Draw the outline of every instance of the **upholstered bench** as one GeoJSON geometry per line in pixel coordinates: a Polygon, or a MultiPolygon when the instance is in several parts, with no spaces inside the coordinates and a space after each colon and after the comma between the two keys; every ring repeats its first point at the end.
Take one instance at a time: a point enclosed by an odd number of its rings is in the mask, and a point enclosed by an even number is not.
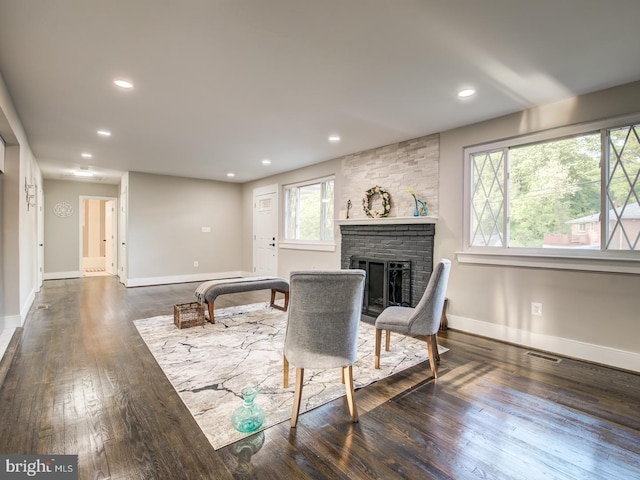
{"type": "Polygon", "coordinates": [[[218,296],[225,294],[237,293],[260,290],[271,289],[271,297],[270,306],[283,311],[287,311],[289,299],[289,284],[287,280],[277,277],[244,277],[242,278],[235,278],[209,281],[202,284],[196,289],[195,296],[199,303],[207,303],[210,323],[215,323],[214,316],[214,302],[218,296]],[[275,304],[276,291],[284,294],[284,307],[275,304]]]}

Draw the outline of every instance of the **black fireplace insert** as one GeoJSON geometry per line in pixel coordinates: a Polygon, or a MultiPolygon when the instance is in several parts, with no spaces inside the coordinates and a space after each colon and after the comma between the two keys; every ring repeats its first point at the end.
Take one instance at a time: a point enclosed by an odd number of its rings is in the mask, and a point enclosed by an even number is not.
{"type": "Polygon", "coordinates": [[[351,257],[350,267],[366,270],[366,279],[362,313],[375,319],[387,306],[411,306],[412,297],[411,272],[411,261],[407,260],[385,259],[358,257],[351,257]]]}

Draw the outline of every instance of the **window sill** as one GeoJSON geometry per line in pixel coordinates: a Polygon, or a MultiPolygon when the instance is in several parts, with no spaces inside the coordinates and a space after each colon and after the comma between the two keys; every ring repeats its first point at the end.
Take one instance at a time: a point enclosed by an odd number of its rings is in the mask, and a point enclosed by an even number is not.
{"type": "Polygon", "coordinates": [[[336,249],[336,245],[333,243],[326,243],[304,242],[279,242],[279,248],[282,249],[300,250],[313,251],[317,251],[334,252],[336,249]]]}
{"type": "Polygon", "coordinates": [[[534,254],[491,252],[456,252],[458,263],[469,264],[494,265],[566,270],[621,273],[630,274],[640,274],[640,256],[635,258],[582,256],[578,257],[572,257],[550,254],[546,255],[534,254]]]}

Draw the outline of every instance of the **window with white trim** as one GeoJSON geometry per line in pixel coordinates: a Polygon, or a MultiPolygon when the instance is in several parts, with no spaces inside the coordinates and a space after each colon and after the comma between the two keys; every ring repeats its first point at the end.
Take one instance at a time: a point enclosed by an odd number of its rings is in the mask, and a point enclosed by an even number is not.
{"type": "Polygon", "coordinates": [[[493,251],[506,253],[553,254],[564,256],[583,255],[588,252],[597,257],[613,256],[640,259],[640,124],[637,118],[630,122],[618,125],[613,121],[577,126],[471,147],[465,149],[465,167],[467,188],[465,214],[465,252],[493,251]]]}
{"type": "Polygon", "coordinates": [[[334,239],[334,177],[328,177],[321,179],[285,186],[285,241],[305,243],[332,243],[334,239]]]}

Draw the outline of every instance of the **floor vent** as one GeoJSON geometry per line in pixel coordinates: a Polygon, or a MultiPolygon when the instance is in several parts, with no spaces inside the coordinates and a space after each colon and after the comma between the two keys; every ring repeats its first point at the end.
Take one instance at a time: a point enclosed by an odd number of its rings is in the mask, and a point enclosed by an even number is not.
{"type": "Polygon", "coordinates": [[[49,307],[49,305],[47,304],[40,304],[36,306],[36,310],[41,310],[50,308],[49,307]]]}
{"type": "Polygon", "coordinates": [[[548,355],[536,352],[528,351],[524,354],[526,355],[538,358],[556,363],[561,363],[562,359],[548,355]]]}

